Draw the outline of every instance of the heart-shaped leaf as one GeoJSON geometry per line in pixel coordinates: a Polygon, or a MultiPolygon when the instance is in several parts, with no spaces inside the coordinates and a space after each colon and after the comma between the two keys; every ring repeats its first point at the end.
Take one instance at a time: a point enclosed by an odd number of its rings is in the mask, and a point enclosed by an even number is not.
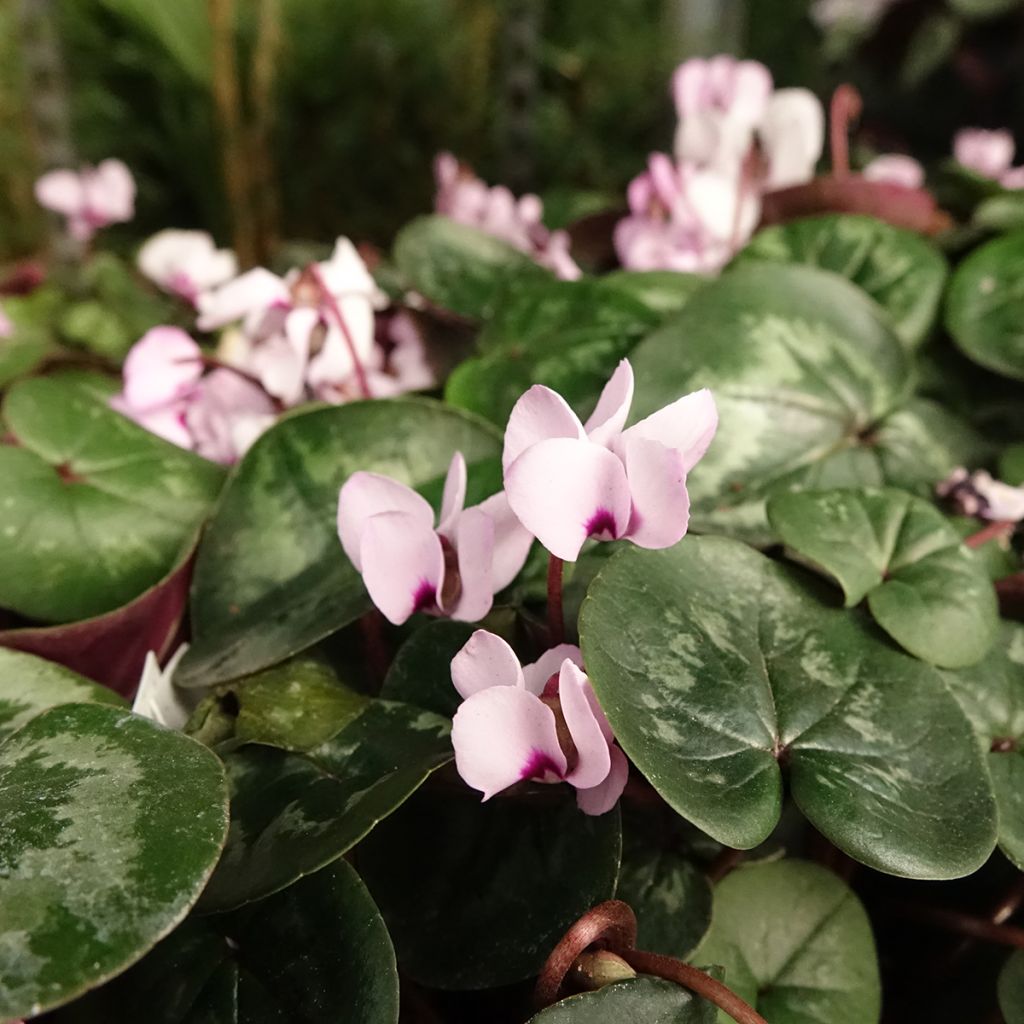
{"type": "Polygon", "coordinates": [[[987,243],[976,250],[962,262],[953,275],[948,292],[945,316],[946,324],[956,343],[967,356],[984,367],[1016,379],[1024,379],[1024,232],[1015,232],[987,243]]]}
{"type": "Polygon", "coordinates": [[[225,757],[231,792],[231,825],[224,855],[202,899],[203,910],[225,910],[273,893],[341,856],[412,794],[436,768],[451,757],[448,720],[408,705],[376,700],[367,702],[332,738],[303,754],[250,745],[225,757]]]}
{"type": "Polygon", "coordinates": [[[520,283],[551,279],[550,272],[536,264],[529,256],[494,236],[441,215],[429,215],[414,220],[398,233],[394,246],[394,261],[411,286],[438,307],[472,319],[485,319],[491,315],[506,292],[520,283]]]}
{"type": "Polygon", "coordinates": [[[999,1006],[1007,1024],[1024,1024],[1024,950],[1018,950],[1009,957],[1000,974],[998,984],[998,994],[999,1006]]]}
{"type": "MultiPolygon", "coordinates": [[[[713,444],[688,481],[695,529],[737,532],[764,542],[772,539],[764,517],[764,497],[775,490],[808,487],[895,485],[925,491],[963,460],[961,451],[951,449],[948,430],[939,435],[921,425],[918,411],[905,408],[911,373],[907,354],[873,302],[860,289],[831,273],[803,266],[755,262],[737,268],[698,291],[679,315],[638,345],[631,358],[638,383],[633,415],[638,419],[701,387],[711,387],[721,419],[713,444]]],[[[929,406],[928,422],[950,419],[929,406]]]]}
{"type": "Polygon", "coordinates": [[[995,839],[994,801],[981,754],[962,712],[933,668],[892,648],[860,613],[830,608],[817,582],[732,540],[688,537],[672,549],[654,552],[626,548],[615,555],[592,583],[580,620],[584,660],[598,697],[625,752],[671,806],[723,844],[749,849],[768,837],[779,818],[782,794],[781,766],[787,766],[792,796],[815,827],[850,855],[879,870],[912,877],[945,878],[971,873],[989,856],[995,839]]]}
{"type": "MultiPolygon", "coordinates": [[[[774,1024],[877,1024],[880,1017],[881,989],[874,942],[868,917],[857,898],[843,882],[819,865],[791,860],[737,868],[715,887],[712,928],[694,956],[697,961],[724,965],[726,984],[774,1024]]],[[[720,1013],[720,1024],[732,1019],[720,1013]]]]}
{"type": "Polygon", "coordinates": [[[219,856],[227,829],[227,795],[219,759],[195,741],[119,709],[97,704],[70,704],[42,712],[0,746],[0,820],[4,821],[0,858],[0,1020],[33,1015],[63,1003],[126,969],[166,935],[196,901],[219,856]]]}
{"type": "Polygon", "coordinates": [[[479,343],[483,355],[460,364],[448,379],[445,398],[452,404],[474,411],[504,427],[515,401],[533,384],[541,383],[557,391],[584,416],[589,415],[603,386],[619,362],[663,317],[623,290],[608,287],[603,280],[585,279],[573,282],[553,280],[524,284],[506,296],[480,334],[479,343]]]}
{"type": "Polygon", "coordinates": [[[564,999],[531,1018],[530,1024],[652,1024],[715,1024],[717,1017],[715,1007],[695,996],[677,984],[653,977],[639,977],[606,986],[594,992],[577,994],[564,999]]]}
{"type": "Polygon", "coordinates": [[[269,1024],[396,1024],[398,1017],[398,978],[393,948],[379,913],[355,871],[342,861],[241,912],[186,922],[122,977],[54,1017],[54,1024],[269,1024]]]}
{"type": "Polygon", "coordinates": [[[1024,626],[1018,623],[1003,622],[998,642],[984,660],[970,668],[943,674],[950,688],[971,721],[987,755],[998,811],[1000,848],[1018,867],[1024,870],[1024,626]]]}
{"type": "Polygon", "coordinates": [[[0,581],[0,604],[32,618],[61,623],[96,616],[123,606],[165,576],[192,541],[223,481],[222,469],[151,434],[107,407],[101,399],[69,380],[39,378],[20,382],[9,391],[3,405],[4,424],[14,443],[0,446],[0,503],[5,509],[0,537],[0,558],[6,569],[0,581]]]}
{"type": "Polygon", "coordinates": [[[25,653],[0,648],[0,743],[36,715],[53,706],[71,703],[98,703],[120,705],[124,702],[111,690],[96,684],[50,661],[25,653]]]}
{"type": "Polygon", "coordinates": [[[498,456],[501,436],[481,420],[425,399],[363,401],[300,413],[280,421],[254,444],[231,477],[201,545],[194,575],[191,609],[194,641],[175,681],[187,686],[218,682],[257,672],[303,650],[359,617],[371,607],[360,577],[343,552],[336,531],[338,493],[345,480],[356,470],[373,470],[417,487],[444,477],[454,452],[461,451],[469,464],[472,483],[474,462],[498,456]]]}
{"type": "Polygon", "coordinates": [[[586,910],[613,895],[620,857],[621,837],[618,811],[591,818],[578,810],[568,787],[545,787],[534,799],[500,797],[483,804],[458,790],[433,793],[424,789],[370,834],[357,850],[357,862],[391,932],[403,970],[425,985],[446,989],[479,989],[511,983],[535,974],[566,929],[586,910]]]}
{"type": "Polygon", "coordinates": [[[694,293],[706,283],[707,279],[701,275],[662,270],[646,271],[619,270],[602,276],[601,281],[606,289],[612,289],[634,297],[654,312],[666,316],[679,312],[686,304],[694,293]]]}
{"type": "Polygon", "coordinates": [[[739,262],[755,259],[815,266],[841,275],[860,287],[885,310],[898,336],[908,347],[915,348],[926,339],[935,321],[948,269],[943,255],[917,233],[893,226],[870,216],[828,214],[799,220],[768,228],[758,233],[741,253],[739,262]]]}
{"type": "Polygon", "coordinates": [[[969,666],[984,657],[994,641],[998,627],[998,608],[994,590],[982,561],[962,543],[960,535],[934,506],[901,490],[842,490],[780,493],[768,502],[768,521],[790,549],[837,581],[843,590],[847,608],[865,599],[877,623],[907,651],[926,661],[945,667],[969,666]]]}

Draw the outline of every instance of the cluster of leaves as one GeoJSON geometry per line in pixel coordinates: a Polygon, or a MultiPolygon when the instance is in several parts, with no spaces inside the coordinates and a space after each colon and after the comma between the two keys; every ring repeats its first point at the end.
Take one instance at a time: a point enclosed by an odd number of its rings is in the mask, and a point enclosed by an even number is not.
{"type": "MultiPolygon", "coordinates": [[[[1000,618],[994,582],[1021,569],[1013,547],[961,543],[979,524],[947,516],[931,495],[956,466],[1013,465],[1024,364],[1024,235],[987,240],[949,273],[949,258],[933,243],[865,216],[827,215],[763,230],[717,280],[628,271],[563,283],[495,239],[435,216],[412,223],[398,235],[387,277],[418,293],[435,332],[472,330],[475,350],[449,377],[444,395],[301,409],[282,417],[229,473],[161,441],[107,408],[108,384],[84,372],[21,376],[4,395],[0,477],[0,601],[13,625],[0,639],[0,1018],[77,1022],[397,1022],[400,970],[407,1019],[527,1020],[529,984],[564,931],[588,908],[617,894],[638,911],[641,948],[724,967],[724,980],[774,1024],[875,1024],[883,990],[868,911],[883,913],[893,884],[911,904],[919,890],[906,880],[1003,879],[1024,868],[1024,627],[1000,618]],[[635,419],[700,386],[712,388],[722,417],[716,441],[690,479],[693,536],[662,552],[608,544],[585,551],[567,584],[566,601],[590,679],[635,775],[620,807],[597,818],[580,814],[565,787],[524,786],[482,805],[453,772],[448,732],[457,701],[448,666],[472,629],[419,616],[400,629],[384,629],[334,531],[338,488],[355,470],[374,470],[412,485],[436,505],[452,452],[465,454],[473,501],[497,489],[502,429],[512,403],[531,382],[554,386],[584,416],[618,360],[628,353],[636,372],[635,419]],[[192,645],[175,678],[197,705],[185,733],[168,732],[124,708],[146,650],[168,651],[185,616],[192,645]],[[746,850],[757,851],[712,889],[708,875],[746,850]],[[844,865],[857,888],[812,860],[844,865]]],[[[537,1024],[633,1020],[712,1024],[716,1010],[674,985],[643,976],[542,1009],[537,1024]]],[[[525,648],[538,646],[542,561],[533,558],[485,623],[525,648]]],[[[886,999],[914,998],[908,1019],[979,1019],[997,1000],[990,958],[965,1016],[945,1017],[943,990],[925,997],[896,968],[886,999]]],[[[1008,1022],[1024,1021],[1020,957],[1009,962],[997,989],[1008,1022]]]]}

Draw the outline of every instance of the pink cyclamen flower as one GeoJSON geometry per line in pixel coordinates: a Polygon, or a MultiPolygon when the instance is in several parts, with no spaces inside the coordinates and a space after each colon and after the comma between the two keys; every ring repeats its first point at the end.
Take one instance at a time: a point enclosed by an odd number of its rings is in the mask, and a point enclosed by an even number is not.
{"type": "Polygon", "coordinates": [[[190,710],[183,698],[182,692],[173,685],[173,677],[178,665],[188,650],[189,644],[181,644],[168,661],[165,667],[161,669],[155,651],[147,652],[137,691],[131,709],[133,713],[149,719],[167,728],[182,730],[190,717],[190,710]]]}
{"type": "Polygon", "coordinates": [[[1012,167],[1016,147],[1012,133],[1007,130],[988,130],[977,128],[966,128],[957,132],[954,138],[954,157],[957,162],[980,175],[998,181],[1005,189],[1024,189],[1024,166],[1012,167]]]}
{"type": "Polygon", "coordinates": [[[78,241],[88,241],[97,230],[112,223],[130,221],[134,215],[135,183],[130,171],[124,163],[115,159],[107,159],[94,168],[87,166],[79,171],[65,169],[52,171],[41,176],[35,184],[35,195],[40,205],[66,217],[69,233],[78,241]]]}
{"type": "Polygon", "coordinates": [[[435,528],[434,513],[427,500],[407,486],[381,474],[360,471],[352,475],[340,489],[337,520],[339,537],[346,554],[362,576],[372,601],[391,623],[401,624],[417,611],[475,622],[487,615],[495,594],[511,583],[524,564],[533,538],[512,515],[503,492],[465,509],[466,463],[460,452],[452,458],[445,484],[439,522],[435,528]]]}
{"type": "Polygon", "coordinates": [[[12,337],[14,333],[14,325],[10,318],[0,306],[0,339],[12,337]]]}
{"type": "Polygon", "coordinates": [[[612,731],[583,670],[579,648],[565,643],[546,652],[537,662],[521,667],[516,656],[504,639],[479,629],[451,662],[452,681],[464,700],[454,716],[452,734],[457,770],[467,784],[483,793],[484,800],[525,779],[545,783],[568,782],[577,789],[577,804],[586,814],[599,815],[613,809],[624,788],[628,773],[628,760],[615,742],[612,731]]]}
{"type": "Polygon", "coordinates": [[[180,297],[193,304],[197,304],[200,295],[229,281],[237,275],[237,262],[233,250],[217,249],[212,237],[204,231],[168,229],[154,234],[140,248],[137,258],[137,265],[142,273],[165,290],[180,297]]]}
{"type": "Polygon", "coordinates": [[[538,263],[549,268],[561,279],[572,280],[581,277],[581,270],[571,257],[569,235],[564,231],[550,231],[543,223],[543,204],[537,195],[527,194],[518,198],[505,186],[489,187],[450,153],[441,153],[436,157],[434,166],[436,186],[435,210],[456,221],[479,229],[532,256],[538,263]]]}
{"type": "Polygon", "coordinates": [[[539,384],[532,387],[517,401],[506,428],[503,458],[505,487],[511,509],[522,523],[555,557],[575,561],[586,539],[627,539],[644,548],[663,548],[675,544],[687,531],[689,511],[686,475],[706,452],[717,428],[717,410],[708,389],[690,393],[624,431],[633,395],[634,381],[629,360],[623,360],[605,387],[595,409],[585,426],[559,394],[539,384]]]}
{"type": "Polygon", "coordinates": [[[903,154],[882,154],[871,161],[862,170],[863,177],[870,181],[899,185],[906,188],[917,189],[923,187],[925,180],[924,168],[916,159],[903,154]]]}
{"type": "Polygon", "coordinates": [[[957,467],[949,477],[936,486],[936,494],[950,501],[959,514],[977,517],[992,521],[1024,522],[1024,488],[1011,485],[993,478],[987,471],[979,470],[969,473],[965,467],[957,467]]]}
{"type": "Polygon", "coordinates": [[[276,421],[276,410],[272,401],[263,389],[230,368],[217,368],[201,379],[185,413],[185,423],[191,437],[191,447],[204,458],[227,465],[237,462],[261,434],[276,421]]]}

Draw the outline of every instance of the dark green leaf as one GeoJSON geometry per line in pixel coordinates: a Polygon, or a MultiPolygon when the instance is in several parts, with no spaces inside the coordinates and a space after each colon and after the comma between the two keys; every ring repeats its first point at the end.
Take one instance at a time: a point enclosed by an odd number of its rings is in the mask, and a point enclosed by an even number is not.
{"type": "Polygon", "coordinates": [[[562,934],[583,912],[612,895],[619,866],[621,836],[618,811],[592,818],[579,812],[568,787],[544,787],[535,799],[499,797],[485,804],[458,792],[421,792],[373,832],[359,847],[357,861],[390,929],[403,970],[423,984],[444,989],[487,988],[517,981],[536,973],[562,934]]]}
{"type": "Polygon", "coordinates": [[[892,648],[860,614],[829,607],[812,578],[770,560],[733,540],[689,537],[668,551],[621,550],[593,582],[581,616],[582,645],[589,676],[619,741],[636,766],[678,812],[727,845],[749,849],[766,839],[779,819],[782,795],[781,765],[787,765],[792,796],[815,827],[852,856],[880,870],[913,877],[946,878],[971,873],[989,856],[996,834],[993,798],[981,755],[960,710],[934,669],[892,648]]]}
{"type": "Polygon", "coordinates": [[[998,981],[998,996],[1000,1009],[1007,1024],[1024,1024],[1024,950],[1018,950],[1010,956],[1003,968],[998,981]]]}
{"type": "Polygon", "coordinates": [[[784,543],[804,560],[822,570],[842,587],[847,608],[865,600],[879,625],[910,653],[939,666],[960,667],[977,663],[992,646],[998,627],[998,605],[985,566],[941,513],[925,501],[899,490],[845,490],[781,493],[768,502],[769,521],[784,543]]]}
{"type": "Polygon", "coordinates": [[[381,691],[381,696],[393,700],[404,701],[451,718],[463,700],[451,681],[451,661],[468,641],[477,626],[446,620],[438,620],[419,628],[400,648],[391,665],[381,691]]]}
{"type": "Polygon", "coordinates": [[[498,238],[440,215],[417,218],[399,232],[394,245],[394,261],[411,286],[436,306],[473,319],[485,319],[493,313],[503,294],[510,288],[524,282],[551,279],[551,274],[526,255],[498,238]]]}
{"type": "Polygon", "coordinates": [[[1017,379],[1024,379],[1024,232],[1017,232],[994,240],[982,246],[965,259],[953,275],[946,303],[946,324],[956,343],[966,355],[984,367],[1017,379]]]}
{"type": "Polygon", "coordinates": [[[1015,487],[1024,484],[1024,444],[1014,444],[1006,448],[999,457],[999,478],[1015,487]]]}
{"type": "Polygon", "coordinates": [[[340,857],[413,793],[435,768],[450,758],[449,721],[424,710],[388,701],[369,701],[332,738],[303,754],[250,745],[225,757],[231,791],[231,825],[224,855],[202,899],[203,910],[224,910],[271,894],[340,857]]]}
{"type": "Polygon", "coordinates": [[[4,424],[18,445],[0,446],[0,504],[4,509],[0,543],[0,560],[6,568],[0,580],[0,604],[35,619],[66,622],[98,615],[124,605],[162,578],[191,543],[223,481],[222,468],[166,442],[109,409],[102,400],[67,379],[33,379],[18,383],[8,392],[3,407],[4,424]]]}
{"type": "MultiPolygon", "coordinates": [[[[792,860],[742,867],[729,874],[715,889],[712,929],[694,956],[699,961],[724,965],[726,984],[774,1024],[877,1024],[880,1017],[881,992],[874,942],[868,917],[854,894],[837,877],[818,865],[792,860]]],[[[732,1019],[720,1014],[720,1024],[732,1019]]]]}
{"type": "Polygon", "coordinates": [[[201,544],[193,584],[192,611],[194,642],[176,680],[185,686],[224,681],[261,670],[303,650],[359,617],[371,607],[360,577],[345,556],[336,533],[337,497],[342,483],[356,470],[375,470],[417,487],[442,479],[456,450],[462,452],[469,464],[472,484],[475,462],[498,455],[501,436],[483,422],[427,399],[367,401],[309,411],[282,420],[255,443],[232,476],[201,544]]]}
{"type": "Polygon", "coordinates": [[[606,288],[620,291],[635,298],[654,312],[664,316],[679,312],[695,292],[708,280],[700,275],[668,271],[637,271],[619,270],[606,275],[600,279],[606,288]]]}
{"type": "Polygon", "coordinates": [[[595,992],[575,995],[562,1000],[532,1018],[529,1024],[642,1024],[716,1024],[716,1012],[713,1006],[697,998],[677,984],[652,977],[637,978],[607,986],[595,992]]]}
{"type": "Polygon", "coordinates": [[[0,1019],[19,1018],[64,1003],[126,969],[174,927],[197,899],[218,858],[227,828],[227,808],[223,772],[216,757],[195,741],[121,710],[96,704],[72,704],[42,712],[0,746],[0,959],[0,1019]]]}
{"type": "Polygon", "coordinates": [[[786,263],[807,264],[837,273],[860,287],[885,310],[901,340],[913,349],[926,339],[934,323],[948,270],[945,259],[935,247],[914,232],[894,227],[872,217],[857,215],[828,214],[795,221],[763,230],[756,235],[739,257],[740,264],[751,258],[786,263]]]}
{"type": "Polygon", "coordinates": [[[1024,228],[1024,195],[1017,191],[1007,191],[986,198],[975,209],[972,222],[979,227],[1000,232],[1018,231],[1024,228]]]}

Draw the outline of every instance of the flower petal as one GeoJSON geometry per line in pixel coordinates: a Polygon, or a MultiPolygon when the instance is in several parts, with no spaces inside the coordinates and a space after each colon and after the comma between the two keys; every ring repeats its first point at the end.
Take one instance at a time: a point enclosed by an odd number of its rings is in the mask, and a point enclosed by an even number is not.
{"type": "Polygon", "coordinates": [[[180,693],[173,685],[173,676],[178,664],[188,649],[189,644],[181,644],[162,670],[153,651],[147,653],[138,688],[132,706],[132,712],[172,729],[182,729],[191,714],[180,693]]]}
{"type": "Polygon", "coordinates": [[[608,445],[613,437],[621,432],[627,419],[634,392],[634,375],[628,359],[622,359],[611,377],[604,387],[594,411],[583,427],[592,442],[597,444],[608,445]]]}
{"type": "Polygon", "coordinates": [[[591,789],[577,789],[577,803],[580,810],[589,815],[601,815],[614,808],[624,789],[628,777],[629,765],[627,758],[616,744],[609,748],[611,767],[608,775],[603,782],[591,789]]]}
{"type": "Polygon", "coordinates": [[[136,191],[134,179],[129,169],[122,161],[115,159],[108,159],[101,162],[90,175],[86,175],[86,188],[87,198],[91,212],[102,217],[107,222],[117,222],[130,220],[134,214],[134,202],[136,191]]]}
{"type": "Polygon", "coordinates": [[[689,500],[686,484],[686,468],[681,454],[657,441],[634,437],[624,441],[622,453],[632,500],[632,510],[629,526],[624,535],[640,547],[658,549],[672,546],[686,534],[689,516],[689,500]]]}
{"type": "Polygon", "coordinates": [[[85,194],[81,176],[77,172],[69,170],[54,170],[43,175],[36,181],[34,189],[36,199],[42,207],[66,216],[74,216],[83,212],[85,207],[85,194]]]}
{"type": "Polygon", "coordinates": [[[389,621],[396,625],[403,623],[415,612],[433,608],[443,585],[445,571],[443,550],[438,535],[415,514],[393,511],[371,516],[363,525],[360,547],[360,558],[364,583],[373,602],[389,621]]]}
{"type": "Polygon", "coordinates": [[[531,778],[554,781],[565,775],[566,761],[558,742],[554,713],[535,696],[518,687],[494,686],[473,694],[460,706],[453,719],[452,738],[457,770],[466,783],[484,794],[484,800],[520,781],[531,778]]]}
{"type": "Polygon", "coordinates": [[[494,546],[494,520],[477,507],[463,513],[457,520],[454,544],[457,556],[460,585],[459,595],[451,607],[445,606],[443,589],[439,595],[439,603],[443,612],[455,620],[472,622],[479,621],[490,611],[493,601],[492,565],[494,546]]]}
{"type": "Polygon", "coordinates": [[[523,568],[533,543],[534,535],[522,525],[511,509],[506,494],[500,491],[475,507],[490,516],[494,523],[494,548],[492,558],[492,584],[494,593],[498,593],[510,584],[523,568]]]}
{"type": "Polygon", "coordinates": [[[677,450],[683,458],[684,471],[688,473],[706,452],[717,430],[718,420],[717,409],[711,392],[706,388],[684,396],[624,431],[616,447],[617,452],[629,438],[641,438],[659,441],[667,447],[677,450]]]}
{"type": "Polygon", "coordinates": [[[781,189],[805,183],[811,180],[823,149],[825,125],[824,110],[821,103],[813,93],[804,88],[789,88],[776,91],[769,102],[758,131],[768,164],[766,188],[770,190],[781,189]]]}
{"type": "Polygon", "coordinates": [[[589,442],[565,438],[556,438],[533,445],[511,464],[505,473],[506,491],[510,506],[521,522],[553,554],[565,560],[574,561],[588,536],[620,537],[628,526],[630,503],[629,489],[624,468],[620,460],[606,448],[589,442]]]}
{"type": "Polygon", "coordinates": [[[432,532],[434,517],[433,509],[423,497],[404,484],[380,474],[358,471],[347,480],[340,490],[337,517],[338,534],[345,552],[356,568],[361,569],[360,553],[363,531],[369,518],[384,512],[401,512],[413,518],[417,528],[432,532]]]}
{"type": "Polygon", "coordinates": [[[527,690],[538,695],[542,694],[549,679],[558,673],[564,661],[568,659],[581,668],[583,664],[581,651],[577,646],[569,644],[560,644],[541,655],[537,661],[523,666],[522,670],[525,684],[527,690]]]}
{"type": "Polygon", "coordinates": [[[894,153],[880,155],[867,164],[861,172],[866,180],[890,183],[913,189],[924,187],[925,173],[923,166],[914,158],[903,154],[894,153]]]}
{"type": "Polygon", "coordinates": [[[217,289],[199,296],[197,302],[199,315],[196,323],[200,330],[208,331],[218,328],[276,304],[291,305],[290,291],[283,279],[263,268],[257,267],[238,277],[217,289]]]}
{"type": "Polygon", "coordinates": [[[598,785],[607,777],[611,767],[608,741],[599,722],[594,713],[592,703],[588,695],[591,685],[588,678],[577,665],[567,658],[559,669],[559,699],[563,715],[577,752],[577,762],[565,779],[577,788],[588,789],[598,785]]]}
{"type": "Polygon", "coordinates": [[[486,630],[480,629],[475,631],[463,648],[456,654],[451,663],[452,681],[458,692],[467,699],[475,693],[493,686],[507,686],[524,687],[523,670],[515,653],[504,639],[486,630]]]}
{"type": "Polygon", "coordinates": [[[538,442],[553,438],[583,439],[586,434],[578,418],[562,397],[544,385],[534,385],[523,394],[514,406],[506,428],[502,463],[505,470],[527,449],[538,442]]]}
{"type": "Polygon", "coordinates": [[[177,400],[190,392],[203,373],[202,352],[198,344],[182,329],[170,326],[158,326],[147,331],[128,353],[124,365],[124,396],[126,404],[142,411],[177,400]]]}
{"type": "Polygon", "coordinates": [[[465,460],[461,452],[456,452],[453,456],[446,476],[439,520],[438,531],[447,536],[455,527],[455,522],[464,508],[467,479],[467,472],[465,460]]]}

